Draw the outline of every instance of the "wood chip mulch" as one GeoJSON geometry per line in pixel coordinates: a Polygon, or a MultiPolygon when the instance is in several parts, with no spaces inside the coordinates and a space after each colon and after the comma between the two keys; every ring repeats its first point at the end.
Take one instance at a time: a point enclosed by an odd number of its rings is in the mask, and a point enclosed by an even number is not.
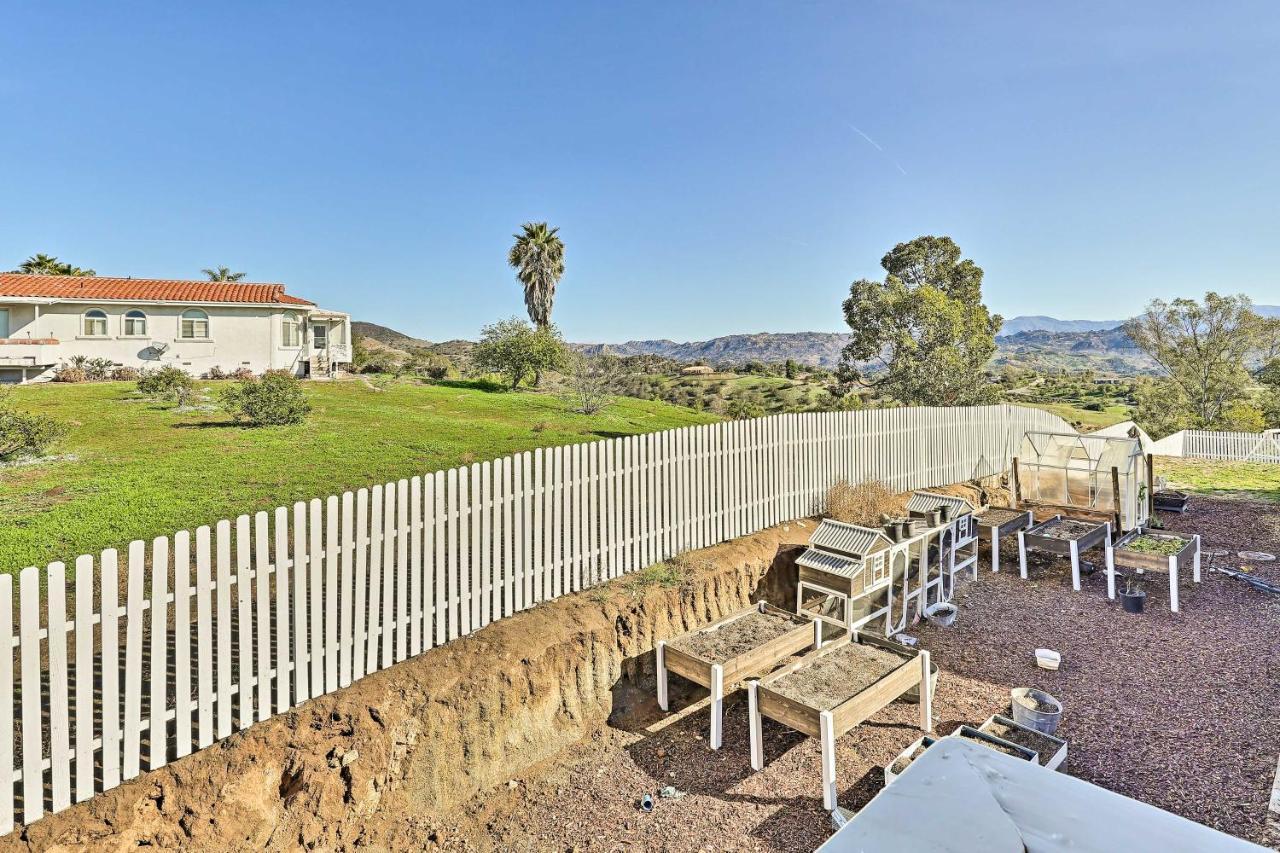
{"type": "MultiPolygon", "coordinates": [[[[935,700],[935,735],[947,735],[962,723],[977,726],[992,713],[1008,713],[1010,687],[1037,687],[1060,699],[1065,709],[1058,735],[1070,740],[1067,773],[1235,835],[1263,844],[1269,796],[1280,748],[1280,599],[1207,569],[1198,588],[1183,580],[1180,614],[1169,613],[1167,584],[1150,582],[1145,614],[1129,615],[1107,597],[1104,571],[1085,576],[1082,592],[1073,593],[1066,558],[1033,562],[1029,581],[1019,579],[1015,559],[1006,556],[1002,573],[991,574],[984,554],[978,583],[964,583],[958,592],[959,619],[950,629],[921,624],[914,632],[942,669],[935,700]],[[1033,658],[1037,646],[1063,653],[1059,672],[1039,670],[1033,658]]],[[[438,850],[812,850],[831,835],[830,818],[821,808],[819,743],[765,719],[765,769],[753,774],[749,762],[746,703],[741,691],[727,701],[723,749],[707,748],[708,712],[704,709],[651,734],[643,728],[665,719],[654,703],[652,683],[617,682],[614,707],[627,721],[529,775],[474,800],[463,812],[433,826],[431,838],[438,850]],[[656,798],[653,813],[642,813],[636,804],[646,792],[656,798]],[[665,785],[677,790],[675,799],[657,796],[665,785]]],[[[916,705],[899,700],[836,742],[840,806],[856,811],[883,787],[883,767],[919,736],[916,705]]],[[[1236,550],[1280,551],[1280,506],[1195,497],[1187,514],[1165,517],[1172,530],[1203,533],[1205,548],[1232,551],[1218,563],[1237,569],[1236,550]]],[[[672,709],[683,708],[706,693],[674,678],[672,709]]],[[[1267,579],[1280,581],[1280,563],[1250,566],[1267,579]]]]}

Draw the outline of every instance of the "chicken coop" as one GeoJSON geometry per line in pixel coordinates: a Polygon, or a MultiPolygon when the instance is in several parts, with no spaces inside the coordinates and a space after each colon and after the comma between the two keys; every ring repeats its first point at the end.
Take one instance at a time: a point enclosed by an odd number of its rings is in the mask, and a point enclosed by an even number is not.
{"type": "Polygon", "coordinates": [[[1146,523],[1151,516],[1152,482],[1151,458],[1144,454],[1138,437],[1044,432],[1026,432],[1017,455],[1013,460],[1013,487],[1016,506],[1032,509],[1060,510],[1070,515],[1095,515],[1100,520],[1111,521],[1116,531],[1128,531],[1146,523]]]}
{"type": "Polygon", "coordinates": [[[910,517],[922,520],[935,536],[940,578],[947,579],[940,594],[940,600],[948,600],[953,592],[956,573],[969,568],[977,578],[978,543],[977,526],[973,506],[961,497],[917,490],[908,501],[907,508],[910,517]]]}
{"type": "Polygon", "coordinates": [[[892,584],[908,572],[911,540],[895,542],[883,531],[825,518],[810,538],[809,546],[798,559],[797,613],[853,630],[883,615],[888,626],[892,605],[892,584]]]}

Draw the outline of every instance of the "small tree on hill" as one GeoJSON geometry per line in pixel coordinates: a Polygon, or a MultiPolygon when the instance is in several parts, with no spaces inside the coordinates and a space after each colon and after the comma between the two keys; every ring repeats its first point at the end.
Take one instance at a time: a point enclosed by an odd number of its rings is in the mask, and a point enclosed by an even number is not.
{"type": "Polygon", "coordinates": [[[564,395],[568,406],[573,412],[590,415],[597,413],[611,404],[621,381],[621,368],[619,359],[607,352],[594,357],[576,354],[570,357],[571,369],[565,383],[566,391],[564,395]]]}
{"type": "Polygon", "coordinates": [[[11,393],[6,389],[0,388],[0,461],[7,461],[26,456],[40,456],[51,445],[66,435],[68,426],[46,415],[21,411],[14,407],[11,393]]]}
{"type": "Polygon", "coordinates": [[[274,426],[298,424],[304,421],[311,408],[305,397],[301,381],[292,373],[282,370],[270,370],[259,378],[247,377],[223,391],[220,401],[223,409],[237,420],[256,426],[274,426]]]}
{"type": "Polygon", "coordinates": [[[880,260],[886,274],[884,281],[855,280],[842,307],[853,336],[841,355],[840,378],[874,388],[909,405],[959,406],[986,403],[998,399],[999,389],[986,380],[984,369],[996,350],[995,338],[1003,319],[990,313],[981,300],[982,269],[969,259],[961,260],[961,249],[948,237],[925,236],[896,246],[880,260]]]}
{"type": "Polygon", "coordinates": [[[557,369],[566,363],[567,353],[559,332],[553,324],[536,330],[520,318],[513,317],[482,328],[481,339],[472,352],[472,363],[478,370],[501,374],[514,391],[527,376],[537,376],[545,371],[557,369]]]}
{"type": "Polygon", "coordinates": [[[194,391],[194,383],[190,374],[173,365],[167,365],[159,369],[143,371],[139,376],[136,385],[138,391],[149,397],[174,401],[179,406],[185,405],[194,391]]]}

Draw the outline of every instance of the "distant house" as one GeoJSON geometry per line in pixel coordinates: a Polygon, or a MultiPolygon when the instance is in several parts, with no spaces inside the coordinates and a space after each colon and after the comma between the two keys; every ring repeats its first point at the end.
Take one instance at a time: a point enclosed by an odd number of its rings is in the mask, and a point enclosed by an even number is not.
{"type": "Polygon", "coordinates": [[[686,376],[699,375],[709,375],[715,372],[712,367],[705,365],[691,365],[681,369],[681,374],[686,376]]]}
{"type": "Polygon", "coordinates": [[[215,366],[229,373],[243,366],[258,374],[268,369],[286,369],[300,376],[329,375],[351,362],[350,318],[346,313],[323,310],[310,301],[287,294],[282,284],[31,275],[0,272],[0,383],[25,383],[52,380],[56,367],[78,356],[108,359],[117,365],[144,369],[172,364],[198,377],[215,366]]]}

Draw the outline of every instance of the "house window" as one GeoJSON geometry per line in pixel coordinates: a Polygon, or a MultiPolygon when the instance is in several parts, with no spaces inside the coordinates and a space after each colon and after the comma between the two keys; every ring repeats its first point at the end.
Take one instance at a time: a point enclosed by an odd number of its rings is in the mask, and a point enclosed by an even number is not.
{"type": "Polygon", "coordinates": [[[209,319],[207,313],[199,309],[189,309],[181,314],[180,327],[180,339],[206,339],[210,337],[209,319]]]}
{"type": "Polygon", "coordinates": [[[125,314],[124,321],[124,335],[138,337],[142,337],[147,335],[147,318],[145,313],[139,310],[131,310],[125,314]]]}
{"type": "Polygon", "coordinates": [[[297,347],[301,345],[301,331],[298,318],[294,315],[286,315],[283,317],[282,336],[282,345],[285,347],[297,347]]]}
{"type": "Polygon", "coordinates": [[[83,322],[83,335],[87,337],[105,337],[107,334],[107,317],[104,311],[97,309],[92,309],[84,313],[83,322]]]}
{"type": "Polygon", "coordinates": [[[320,324],[312,325],[312,336],[315,349],[324,349],[327,344],[327,335],[328,329],[327,325],[320,324]]]}

